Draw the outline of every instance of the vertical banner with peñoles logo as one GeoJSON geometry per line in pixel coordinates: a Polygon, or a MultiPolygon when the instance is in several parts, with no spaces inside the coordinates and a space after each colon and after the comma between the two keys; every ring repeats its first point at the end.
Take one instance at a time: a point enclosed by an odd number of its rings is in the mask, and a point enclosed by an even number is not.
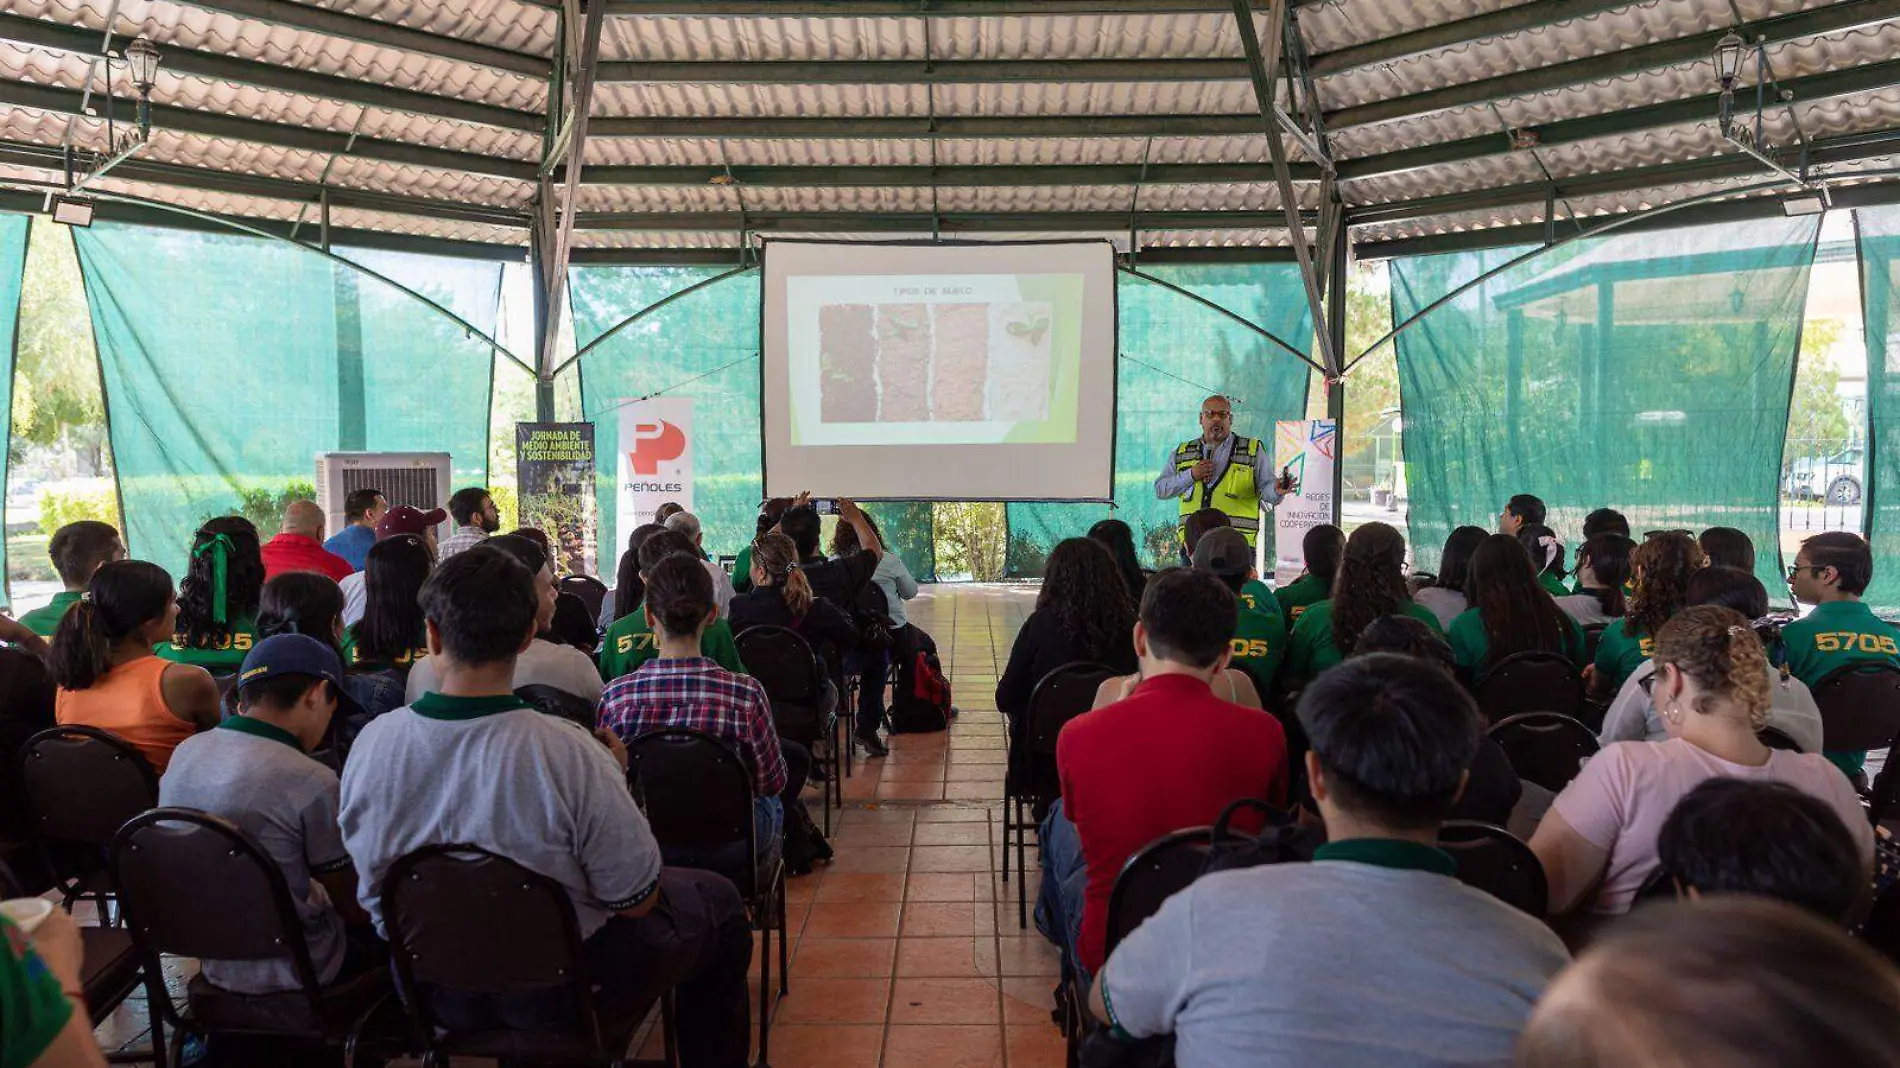
{"type": "Polygon", "coordinates": [[[1297,420],[1276,422],[1274,460],[1277,470],[1286,469],[1293,477],[1295,488],[1273,509],[1275,556],[1274,573],[1276,584],[1286,584],[1304,571],[1303,542],[1306,532],[1316,526],[1335,522],[1334,480],[1338,424],[1332,420],[1297,420]]]}
{"type": "Polygon", "coordinates": [[[694,509],[692,427],[694,400],[690,398],[657,397],[625,401],[619,406],[617,528],[623,538],[640,525],[652,522],[658,507],[673,501],[689,511],[694,509]]]}
{"type": "Polygon", "coordinates": [[[536,528],[547,534],[558,558],[555,564],[556,573],[595,575],[595,458],[594,427],[588,423],[517,423],[517,474],[519,526],[536,528]]]}

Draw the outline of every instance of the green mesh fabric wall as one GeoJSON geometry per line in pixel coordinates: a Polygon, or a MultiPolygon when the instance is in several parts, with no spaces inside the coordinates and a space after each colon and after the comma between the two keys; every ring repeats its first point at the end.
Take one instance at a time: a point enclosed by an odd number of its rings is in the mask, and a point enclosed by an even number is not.
{"type": "MultiPolygon", "coordinates": [[[[100,357],[109,425],[131,553],[180,573],[190,533],[207,517],[241,511],[265,522],[288,490],[313,481],[315,454],[334,450],[449,451],[458,483],[485,483],[493,343],[387,282],[291,243],[237,234],[209,234],[103,222],[74,233],[100,357]]],[[[479,310],[487,293],[486,327],[492,329],[500,264],[444,259],[430,267],[423,288],[447,304],[479,310]]]]}
{"type": "MultiPolygon", "coordinates": [[[[1468,523],[1490,528],[1511,493],[1534,493],[1547,501],[1555,529],[1574,547],[1586,512],[1606,504],[1624,511],[1635,530],[1732,526],[1747,532],[1757,545],[1758,573],[1771,591],[1784,588],[1778,577],[1778,475],[1818,216],[1605,236],[1568,243],[1515,265],[1426,314],[1397,338],[1412,542],[1418,564],[1431,567],[1451,526],[1468,523]]],[[[1393,316],[1400,323],[1512,255],[1508,250],[1393,260],[1393,316]]]]}
{"type": "Polygon", "coordinates": [[[1874,551],[1874,578],[1864,598],[1882,609],[1900,608],[1900,334],[1893,317],[1900,304],[1900,271],[1895,270],[1900,256],[1900,207],[1858,208],[1855,213],[1859,250],[1867,372],[1868,437],[1867,466],[1868,493],[1865,498],[1866,531],[1874,551]]]}
{"type": "MultiPolygon", "coordinates": [[[[1240,323],[1177,292],[1126,273],[1118,281],[1118,372],[1116,429],[1115,509],[1097,505],[1009,504],[1008,573],[1016,577],[1039,575],[1049,549],[1063,538],[1083,535],[1094,522],[1112,515],[1128,522],[1150,565],[1173,563],[1180,508],[1174,498],[1156,501],[1151,485],[1174,446],[1197,435],[1201,401],[1216,392],[1232,398],[1236,432],[1263,439],[1270,450],[1275,422],[1304,416],[1309,366],[1240,323]]],[[[1142,271],[1220,305],[1304,351],[1311,344],[1312,325],[1296,266],[1289,264],[1156,265],[1142,271]]]]}
{"type": "MultiPolygon", "coordinates": [[[[0,214],[0,341],[5,347],[5,382],[0,384],[0,403],[8,414],[12,409],[12,381],[17,352],[18,324],[28,238],[31,222],[30,216],[15,214],[0,214]]],[[[0,575],[5,575],[7,566],[4,538],[0,538],[0,575]]],[[[0,487],[5,487],[8,474],[6,457],[0,457],[0,487]]],[[[7,583],[0,583],[0,589],[10,605],[10,591],[7,583]]]]}

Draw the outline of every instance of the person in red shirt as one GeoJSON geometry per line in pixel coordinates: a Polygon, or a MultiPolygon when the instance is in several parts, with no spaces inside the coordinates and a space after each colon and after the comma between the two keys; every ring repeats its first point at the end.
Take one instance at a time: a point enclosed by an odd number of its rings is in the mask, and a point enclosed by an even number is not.
{"type": "Polygon", "coordinates": [[[315,503],[308,501],[293,501],[286,509],[280,533],[260,548],[266,580],[288,572],[307,571],[320,573],[340,582],[355,571],[347,560],[323,548],[325,521],[323,512],[315,503]]]}
{"type": "Polygon", "coordinates": [[[1284,728],[1271,714],[1217,698],[1210,684],[1227,665],[1237,613],[1236,596],[1209,573],[1174,568],[1158,575],[1146,586],[1133,636],[1141,676],[1125,698],[1071,720],[1058,735],[1057,760],[1063,795],[1044,821],[1041,835],[1043,878],[1037,906],[1038,928],[1065,950],[1065,963],[1086,978],[1103,964],[1106,914],[1114,881],[1130,856],[1157,837],[1184,828],[1211,824],[1228,804],[1242,798],[1260,798],[1282,806],[1290,784],[1284,728]]]}

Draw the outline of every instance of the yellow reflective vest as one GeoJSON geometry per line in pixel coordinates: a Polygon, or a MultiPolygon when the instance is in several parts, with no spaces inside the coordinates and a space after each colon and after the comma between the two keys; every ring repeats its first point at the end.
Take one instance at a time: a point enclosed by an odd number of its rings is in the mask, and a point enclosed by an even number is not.
{"type": "MultiPolygon", "coordinates": [[[[1241,531],[1250,545],[1256,544],[1260,525],[1260,501],[1255,483],[1255,466],[1260,458],[1260,440],[1237,435],[1227,468],[1210,483],[1193,482],[1179,499],[1179,511],[1183,522],[1191,514],[1204,508],[1214,508],[1226,514],[1234,528],[1241,531]]],[[[1203,439],[1198,438],[1179,444],[1174,452],[1174,468],[1177,472],[1188,471],[1209,452],[1203,439]]]]}

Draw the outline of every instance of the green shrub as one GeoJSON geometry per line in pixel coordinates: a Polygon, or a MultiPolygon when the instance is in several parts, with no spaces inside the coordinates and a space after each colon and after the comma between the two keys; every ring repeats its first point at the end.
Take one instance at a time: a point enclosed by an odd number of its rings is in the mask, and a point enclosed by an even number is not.
{"type": "Polygon", "coordinates": [[[118,512],[117,494],[110,482],[97,488],[66,491],[47,489],[39,494],[39,522],[42,533],[49,537],[62,526],[80,520],[93,520],[105,522],[123,531],[118,512]]]}
{"type": "Polygon", "coordinates": [[[47,554],[48,537],[44,535],[17,535],[6,539],[7,577],[13,581],[59,581],[47,554]]]}
{"type": "Polygon", "coordinates": [[[198,521],[199,525],[225,514],[239,514],[251,521],[266,541],[280,529],[285,509],[292,502],[298,500],[316,500],[315,488],[310,481],[295,479],[281,483],[274,489],[264,485],[238,490],[239,506],[232,512],[201,515],[198,521]]]}

